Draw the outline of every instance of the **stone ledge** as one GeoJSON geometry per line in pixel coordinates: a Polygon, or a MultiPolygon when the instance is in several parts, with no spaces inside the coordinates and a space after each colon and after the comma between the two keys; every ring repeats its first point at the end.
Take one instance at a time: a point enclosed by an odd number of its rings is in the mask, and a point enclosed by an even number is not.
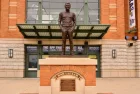
{"type": "Polygon", "coordinates": [[[110,62],[115,63],[119,62],[117,63],[122,63],[127,62],[127,59],[102,59],[101,62],[103,63],[104,62],[108,62],[109,63],[110,62]]]}
{"type": "Polygon", "coordinates": [[[128,69],[124,70],[120,70],[122,69],[118,70],[114,69],[115,70],[102,70],[102,77],[136,77],[136,70],[126,70],[128,69]]]}
{"type": "Polygon", "coordinates": [[[101,51],[106,52],[112,52],[113,49],[116,49],[118,53],[119,52],[127,52],[127,48],[120,48],[112,47],[108,47],[104,48],[102,47],[101,51]]]}
{"type": "Polygon", "coordinates": [[[38,93],[19,93],[22,94],[40,94],[38,93]]]}
{"type": "Polygon", "coordinates": [[[24,62],[24,58],[20,59],[14,58],[10,59],[0,59],[0,62],[24,62]]]}
{"type": "Polygon", "coordinates": [[[114,94],[112,93],[96,93],[99,94],[114,94]]]}
{"type": "Polygon", "coordinates": [[[24,70],[18,70],[20,69],[16,70],[12,69],[14,70],[0,70],[0,77],[24,77],[24,70]]]}
{"type": "MultiPolygon", "coordinates": [[[[113,59],[114,60],[112,57],[112,55],[108,56],[109,55],[101,55],[101,58],[104,59],[113,59]]],[[[119,54],[119,57],[118,55],[116,59],[126,59],[128,57],[123,55],[121,57],[119,54]]],[[[133,58],[132,57],[132,59],[133,59],[133,58]]]]}
{"type": "Polygon", "coordinates": [[[39,65],[97,65],[97,59],[83,58],[48,58],[44,59],[39,59],[39,65]]]}
{"type": "MultiPolygon", "coordinates": [[[[122,56],[127,55],[127,53],[121,52],[117,52],[117,56],[122,56]]],[[[103,55],[108,55],[112,56],[112,52],[103,52],[101,53],[103,57],[103,55]]],[[[130,53],[131,55],[135,55],[135,53],[130,53]]]]}
{"type": "MultiPolygon", "coordinates": [[[[14,51],[14,55],[24,55],[24,51],[14,51]]],[[[8,55],[8,50],[6,51],[0,51],[0,55],[8,55]]]]}

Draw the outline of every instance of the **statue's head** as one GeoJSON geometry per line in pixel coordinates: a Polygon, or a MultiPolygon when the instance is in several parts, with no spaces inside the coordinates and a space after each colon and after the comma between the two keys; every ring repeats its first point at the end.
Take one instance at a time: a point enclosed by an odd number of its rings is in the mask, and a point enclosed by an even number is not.
{"type": "Polygon", "coordinates": [[[65,8],[66,10],[70,10],[71,6],[71,4],[67,2],[66,4],[65,2],[65,8]]]}

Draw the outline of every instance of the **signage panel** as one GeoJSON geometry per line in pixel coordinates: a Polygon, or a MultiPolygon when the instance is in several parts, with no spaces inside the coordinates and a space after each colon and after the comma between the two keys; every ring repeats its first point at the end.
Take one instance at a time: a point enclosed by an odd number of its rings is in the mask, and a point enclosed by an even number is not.
{"type": "Polygon", "coordinates": [[[62,79],[60,84],[61,90],[62,91],[75,91],[75,80],[73,79],[62,79]]]}
{"type": "Polygon", "coordinates": [[[136,22],[135,9],[135,0],[129,0],[129,27],[130,29],[135,27],[136,26],[136,22]]]}

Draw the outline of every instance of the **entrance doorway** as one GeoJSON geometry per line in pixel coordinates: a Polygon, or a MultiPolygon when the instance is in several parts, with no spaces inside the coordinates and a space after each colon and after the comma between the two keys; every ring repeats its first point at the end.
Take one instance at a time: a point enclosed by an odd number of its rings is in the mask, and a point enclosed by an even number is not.
{"type": "MultiPolygon", "coordinates": [[[[25,55],[26,59],[25,66],[25,77],[32,78],[36,78],[37,76],[37,72],[40,68],[39,67],[38,60],[40,59],[47,58],[49,54],[50,55],[60,55],[62,50],[62,47],[59,45],[26,45],[25,47],[26,51],[25,55]]],[[[100,64],[100,46],[88,45],[85,49],[85,46],[83,45],[75,45],[74,48],[74,54],[77,55],[86,55],[90,58],[93,59],[97,59],[96,73],[96,77],[101,77],[100,64]]],[[[66,48],[66,54],[69,54],[69,51],[70,49],[68,45],[66,48]]]]}
{"type": "Polygon", "coordinates": [[[26,46],[26,54],[25,58],[26,56],[25,69],[25,77],[32,78],[36,78],[37,76],[38,60],[38,47],[36,46],[26,46]]]}

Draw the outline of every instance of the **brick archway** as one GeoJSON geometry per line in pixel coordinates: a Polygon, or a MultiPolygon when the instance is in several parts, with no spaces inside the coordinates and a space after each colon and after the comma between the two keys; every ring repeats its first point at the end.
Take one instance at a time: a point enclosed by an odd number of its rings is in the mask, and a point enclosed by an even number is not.
{"type": "Polygon", "coordinates": [[[96,70],[95,66],[85,65],[87,66],[82,65],[78,66],[70,65],[62,66],[64,65],[55,65],[51,66],[51,65],[49,66],[41,66],[40,69],[40,77],[41,75],[40,81],[40,85],[43,86],[49,86],[51,85],[51,81],[50,81],[53,76],[58,73],[62,71],[74,71],[82,75],[85,79],[85,86],[95,86],[96,84],[96,77],[94,77],[96,73],[95,72],[95,68],[96,70]]]}

